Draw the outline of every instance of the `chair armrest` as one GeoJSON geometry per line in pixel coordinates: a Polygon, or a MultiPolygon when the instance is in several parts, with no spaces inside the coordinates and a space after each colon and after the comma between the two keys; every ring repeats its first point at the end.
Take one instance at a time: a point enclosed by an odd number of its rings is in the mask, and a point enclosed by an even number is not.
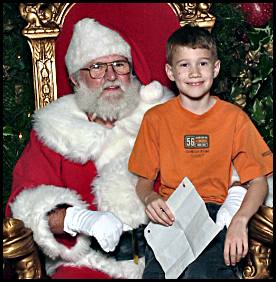
{"type": "Polygon", "coordinates": [[[272,279],[272,275],[271,268],[272,263],[271,256],[272,252],[273,234],[273,208],[262,205],[256,214],[252,218],[249,223],[248,227],[249,241],[249,251],[245,259],[245,263],[242,274],[244,279],[272,279]]]}
{"type": "MultiPolygon", "coordinates": [[[[16,278],[21,279],[42,279],[42,269],[37,247],[33,239],[32,231],[24,226],[24,223],[20,220],[13,218],[5,218],[3,222],[3,249],[4,267],[4,271],[16,271],[16,278]]],[[[12,275],[10,272],[8,276],[12,275]]]]}

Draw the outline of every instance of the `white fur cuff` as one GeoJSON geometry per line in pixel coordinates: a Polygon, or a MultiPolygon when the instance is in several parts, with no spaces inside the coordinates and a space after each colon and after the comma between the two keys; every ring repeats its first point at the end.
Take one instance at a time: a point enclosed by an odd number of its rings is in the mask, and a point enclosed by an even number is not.
{"type": "Polygon", "coordinates": [[[50,230],[48,223],[48,217],[47,213],[56,207],[57,205],[67,203],[65,204],[79,206],[86,209],[87,204],[82,201],[77,193],[69,189],[48,185],[40,185],[35,188],[23,190],[11,205],[13,217],[22,220],[27,228],[30,228],[33,232],[33,236],[35,241],[42,250],[46,254],[51,258],[54,259],[60,256],[66,260],[73,261],[81,257],[89,251],[89,239],[82,235],[78,236],[77,242],[73,248],[69,249],[65,246],[57,242],[53,234],[50,230]]]}

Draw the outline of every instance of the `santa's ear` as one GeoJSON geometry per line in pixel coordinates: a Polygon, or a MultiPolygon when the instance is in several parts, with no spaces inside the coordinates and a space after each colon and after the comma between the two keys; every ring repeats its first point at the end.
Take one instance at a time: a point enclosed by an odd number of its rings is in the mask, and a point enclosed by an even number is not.
{"type": "Polygon", "coordinates": [[[166,62],[165,69],[166,73],[168,77],[171,81],[175,81],[174,75],[172,71],[172,66],[167,63],[166,62]]]}
{"type": "Polygon", "coordinates": [[[79,85],[79,81],[77,77],[76,73],[74,73],[70,75],[69,78],[73,85],[78,87],[79,85]]]}

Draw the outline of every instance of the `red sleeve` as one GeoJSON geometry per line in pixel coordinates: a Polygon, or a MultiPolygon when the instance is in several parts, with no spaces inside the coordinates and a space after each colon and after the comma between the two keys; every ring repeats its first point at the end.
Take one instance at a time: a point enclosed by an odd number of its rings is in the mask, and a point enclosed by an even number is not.
{"type": "Polygon", "coordinates": [[[41,143],[38,139],[34,130],[33,129],[30,135],[30,140],[16,164],[13,173],[13,180],[11,192],[6,208],[6,216],[11,216],[11,212],[9,207],[9,203],[13,201],[18,194],[24,189],[35,187],[42,184],[48,185],[63,186],[60,175],[61,171],[61,162],[62,156],[47,147],[41,143]]]}

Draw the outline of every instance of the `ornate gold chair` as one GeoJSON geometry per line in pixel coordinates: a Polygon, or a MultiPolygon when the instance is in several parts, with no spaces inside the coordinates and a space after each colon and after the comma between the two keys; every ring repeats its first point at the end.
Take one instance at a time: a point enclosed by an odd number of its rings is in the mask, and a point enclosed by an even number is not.
{"type": "MultiPolygon", "coordinates": [[[[165,43],[171,32],[181,25],[191,23],[211,29],[215,22],[215,17],[209,13],[210,3],[122,3],[39,3],[20,3],[19,7],[21,15],[27,21],[27,25],[21,32],[27,38],[32,54],[35,107],[38,109],[45,106],[60,97],[72,92],[66,71],[64,60],[65,53],[68,46],[74,23],[84,17],[92,17],[104,24],[111,25],[115,21],[121,27],[122,31],[130,34],[143,53],[150,54],[150,58],[145,58],[145,71],[152,74],[159,73],[158,78],[153,75],[149,79],[155,79],[170,87],[170,82],[167,78],[164,70],[165,58],[165,43]],[[139,32],[143,29],[153,29],[152,37],[147,40],[143,37],[143,32],[139,32]],[[152,45],[158,41],[159,52],[154,52],[152,45]]],[[[40,261],[37,249],[30,229],[24,227],[24,223],[14,218],[5,218],[3,226],[3,249],[4,265],[12,262],[13,268],[17,273],[17,278],[44,278],[43,267],[40,261]]],[[[271,248],[273,231],[273,209],[263,205],[253,219],[249,227],[250,241],[250,251],[245,260],[244,270],[242,274],[243,278],[270,278],[271,248]]]]}

